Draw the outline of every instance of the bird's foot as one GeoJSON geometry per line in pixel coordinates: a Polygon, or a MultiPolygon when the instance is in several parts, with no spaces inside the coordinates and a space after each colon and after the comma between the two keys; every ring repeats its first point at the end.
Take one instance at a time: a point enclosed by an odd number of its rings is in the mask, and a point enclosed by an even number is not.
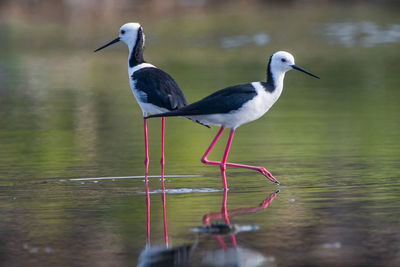
{"type": "Polygon", "coordinates": [[[261,167],[257,170],[261,173],[267,178],[278,185],[280,184],[278,180],[268,171],[263,167],[261,167]]]}

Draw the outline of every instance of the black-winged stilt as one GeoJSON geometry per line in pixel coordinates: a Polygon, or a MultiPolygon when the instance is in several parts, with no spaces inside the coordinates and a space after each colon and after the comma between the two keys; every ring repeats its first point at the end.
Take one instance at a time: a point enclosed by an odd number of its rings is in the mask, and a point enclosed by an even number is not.
{"type": "Polygon", "coordinates": [[[278,184],[280,183],[263,167],[245,165],[226,162],[228,154],[236,128],[243,124],[256,120],[265,114],[279,98],[283,89],[283,82],[285,74],[288,70],[295,69],[301,71],[316,78],[320,78],[295,65],[294,57],[290,53],[283,51],[278,51],[271,56],[268,65],[266,82],[255,82],[232,86],[218,91],[210,95],[199,101],[181,108],[177,110],[149,116],[146,118],[157,117],[183,116],[206,125],[211,124],[221,127],[216,136],[201,159],[202,163],[213,165],[220,165],[224,189],[227,189],[226,177],[225,172],[227,166],[243,168],[256,170],[260,172],[270,180],[278,184]],[[209,161],[207,157],[225,128],[231,128],[230,133],[224,154],[221,162],[215,161],[209,161]]]}
{"type": "MultiPolygon", "coordinates": [[[[104,45],[94,51],[95,52],[100,50],[120,41],[124,42],[129,47],[128,71],[131,89],[143,113],[144,121],[145,160],[146,176],[148,172],[149,157],[148,150],[147,125],[146,116],[150,114],[157,114],[177,109],[183,107],[187,104],[186,100],[178,85],[170,75],[151,64],[145,62],[143,58],[143,54],[145,38],[141,25],[137,23],[127,23],[120,28],[119,37],[104,45]]],[[[162,153],[161,157],[162,177],[164,177],[164,166],[165,162],[164,151],[164,139],[165,119],[163,116],[162,121],[162,153]]],[[[162,178],[162,184],[164,190],[164,182],[162,178]]]]}

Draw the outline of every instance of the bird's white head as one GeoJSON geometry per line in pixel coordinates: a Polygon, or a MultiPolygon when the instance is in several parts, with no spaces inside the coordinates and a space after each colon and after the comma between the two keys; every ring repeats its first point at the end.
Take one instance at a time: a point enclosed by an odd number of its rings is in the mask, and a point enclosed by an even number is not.
{"type": "Polygon", "coordinates": [[[295,69],[305,73],[316,78],[320,78],[319,77],[295,65],[295,60],[293,55],[288,52],[284,51],[278,51],[272,55],[270,60],[269,71],[274,75],[272,76],[277,77],[281,76],[288,71],[292,69],[295,69]]]}
{"type": "Polygon", "coordinates": [[[142,28],[140,24],[138,23],[127,23],[122,26],[121,27],[119,33],[119,38],[120,40],[128,45],[128,47],[132,47],[135,46],[138,36],[140,30],[142,35],[143,33],[143,38],[144,40],[144,36],[142,28]]]}
{"type": "Polygon", "coordinates": [[[295,65],[295,61],[293,55],[287,52],[283,51],[278,51],[272,55],[270,64],[271,70],[271,72],[276,73],[284,73],[292,69],[292,65],[295,65]]]}
{"type": "Polygon", "coordinates": [[[130,50],[134,48],[139,37],[143,40],[142,44],[140,45],[144,46],[144,35],[141,25],[138,23],[127,23],[120,27],[118,39],[117,38],[106,44],[95,50],[95,52],[100,50],[120,41],[121,41],[128,45],[128,46],[130,50]]]}

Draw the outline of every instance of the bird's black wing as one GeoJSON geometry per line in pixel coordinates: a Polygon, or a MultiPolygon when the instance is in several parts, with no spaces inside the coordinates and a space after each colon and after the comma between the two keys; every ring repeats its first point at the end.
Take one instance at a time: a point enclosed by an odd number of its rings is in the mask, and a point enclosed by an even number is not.
{"type": "Polygon", "coordinates": [[[147,102],[155,105],[161,107],[165,108],[169,110],[175,110],[184,106],[188,104],[182,92],[177,84],[171,76],[165,72],[157,68],[151,67],[147,67],[139,70],[133,73],[131,78],[136,82],[135,86],[137,90],[143,91],[146,94],[147,102]]]}
{"type": "Polygon", "coordinates": [[[148,116],[150,117],[186,116],[214,114],[219,114],[228,113],[232,111],[237,110],[241,107],[247,102],[254,98],[257,94],[254,87],[250,84],[243,84],[226,88],[218,91],[208,96],[201,100],[176,110],[164,113],[148,116]]]}

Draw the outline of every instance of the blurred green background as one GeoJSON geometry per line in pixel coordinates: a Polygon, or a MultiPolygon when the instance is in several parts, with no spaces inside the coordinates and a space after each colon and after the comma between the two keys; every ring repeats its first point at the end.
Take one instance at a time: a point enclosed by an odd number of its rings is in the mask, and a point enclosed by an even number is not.
{"type": "MultiPolygon", "coordinates": [[[[282,97],[264,117],[238,129],[228,158],[234,162],[264,166],[282,183],[281,192],[266,212],[234,218],[235,223],[260,225],[259,232],[237,234],[238,245],[258,252],[269,259],[265,265],[381,265],[394,266],[400,264],[400,230],[398,224],[400,217],[400,143],[400,90],[400,6],[398,1],[211,1],[204,0],[148,1],[43,1],[4,1],[0,2],[0,207],[2,219],[0,223],[0,263],[5,266],[38,265],[42,266],[69,265],[122,266],[136,264],[145,244],[145,217],[144,184],[142,180],[69,181],[73,178],[143,175],[143,135],[141,112],[130,91],[127,72],[127,47],[122,43],[94,53],[94,49],[117,37],[119,27],[126,22],[140,22],[146,35],[145,60],[165,70],[177,81],[189,102],[195,101],[219,89],[235,84],[265,80],[267,60],[277,50],[288,50],[296,57],[296,64],[320,76],[320,81],[297,72],[287,72],[282,97]]],[[[218,168],[201,165],[200,158],[216,132],[183,119],[175,118],[166,120],[166,173],[170,175],[201,175],[196,178],[169,178],[166,188],[222,188],[218,168]]],[[[202,215],[220,210],[222,193],[167,194],[167,215],[171,246],[199,239],[196,266],[202,262],[202,250],[219,248],[213,237],[196,236],[187,229],[200,225],[202,215]]],[[[228,169],[229,208],[256,206],[277,188],[258,173],[228,169]]],[[[152,120],[149,125],[150,153],[150,175],[159,175],[160,120],[152,120]]],[[[152,238],[154,244],[162,244],[161,196],[152,193],[152,238]]],[[[225,134],[209,158],[217,160],[222,156],[226,138],[225,134]]],[[[159,178],[150,181],[151,191],[160,189],[159,178]]]]}

